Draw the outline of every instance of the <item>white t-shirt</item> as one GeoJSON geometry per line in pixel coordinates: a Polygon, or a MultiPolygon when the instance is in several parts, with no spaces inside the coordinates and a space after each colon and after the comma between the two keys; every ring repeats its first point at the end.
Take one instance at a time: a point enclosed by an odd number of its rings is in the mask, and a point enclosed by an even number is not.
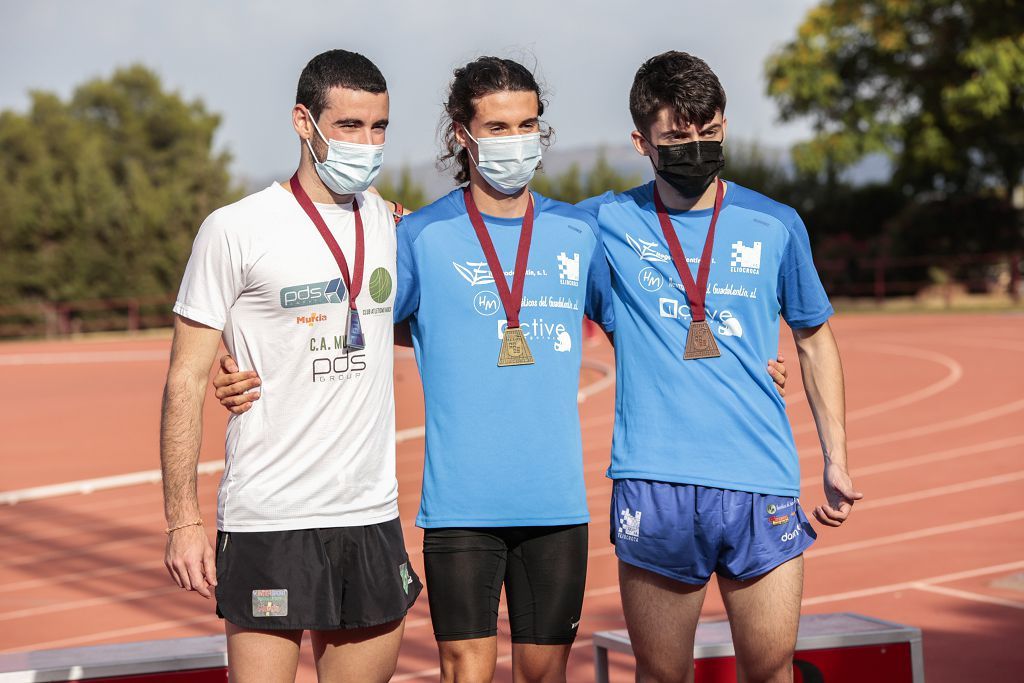
{"type": "MultiPolygon", "coordinates": [[[[225,531],[268,531],[377,524],[398,517],[395,465],[395,417],[393,383],[393,321],[396,245],[393,219],[382,199],[368,192],[357,195],[365,236],[364,283],[357,299],[366,349],[348,354],[343,345],[348,309],[348,293],[337,264],[313,223],[290,192],[277,183],[209,215],[198,232],[173,311],[181,316],[223,331],[224,343],[242,370],[256,370],[262,379],[262,396],[247,413],[229,418],[226,437],[226,464],[218,494],[218,528],[225,531]]],[[[355,263],[355,224],[351,205],[316,205],[345,255],[351,271],[355,263]]]]}

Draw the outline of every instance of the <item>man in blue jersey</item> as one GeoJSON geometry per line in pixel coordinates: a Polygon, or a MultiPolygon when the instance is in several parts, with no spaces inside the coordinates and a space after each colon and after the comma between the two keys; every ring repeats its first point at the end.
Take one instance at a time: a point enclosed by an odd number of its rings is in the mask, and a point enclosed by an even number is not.
{"type": "Polygon", "coordinates": [[[455,167],[457,183],[469,182],[403,220],[398,229],[398,276],[395,321],[409,320],[424,392],[426,445],[422,498],[416,524],[424,528],[424,558],[434,630],[439,647],[443,680],[490,681],[495,669],[498,607],[502,584],[506,589],[516,680],[530,681],[564,680],[566,660],[580,621],[587,562],[587,508],[577,401],[584,313],[603,326],[611,327],[609,275],[597,227],[589,213],[528,191],[549,134],[542,125],[543,105],[539,86],[530,71],[512,60],[484,56],[455,71],[446,105],[444,160],[455,167]]]}
{"type": "Polygon", "coordinates": [[[693,681],[693,636],[710,575],[716,572],[730,620],[741,681],[790,681],[801,601],[804,551],[816,536],[799,504],[799,462],[783,401],[761,368],[777,352],[780,317],[794,330],[805,387],[823,448],[826,503],[813,510],[820,524],[840,526],[861,494],[855,492],[847,470],[843,373],[828,320],[833,312],[814,267],[806,229],[795,210],[734,183],[721,181],[726,97],[718,78],[703,61],[685,53],[669,52],[648,60],[636,74],[630,97],[635,149],[652,160],[656,181],[619,194],[608,193],[580,204],[598,220],[612,273],[614,335],[618,389],[610,476],[614,481],[610,531],[619,561],[623,607],[637,662],[637,681],[693,681]]]}

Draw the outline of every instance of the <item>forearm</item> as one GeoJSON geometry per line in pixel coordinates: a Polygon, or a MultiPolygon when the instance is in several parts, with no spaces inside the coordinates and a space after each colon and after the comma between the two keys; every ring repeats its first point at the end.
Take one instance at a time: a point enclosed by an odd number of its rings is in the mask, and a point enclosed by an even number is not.
{"type": "Polygon", "coordinates": [[[804,387],[815,422],[825,458],[845,469],[847,464],[845,412],[845,390],[843,370],[838,349],[828,323],[814,330],[795,330],[794,335],[796,341],[804,387]]]}
{"type": "Polygon", "coordinates": [[[197,492],[197,470],[202,432],[202,411],[205,394],[206,377],[195,377],[187,373],[169,374],[164,390],[161,421],[160,446],[165,514],[168,526],[172,527],[199,519],[200,515],[197,492]]]}

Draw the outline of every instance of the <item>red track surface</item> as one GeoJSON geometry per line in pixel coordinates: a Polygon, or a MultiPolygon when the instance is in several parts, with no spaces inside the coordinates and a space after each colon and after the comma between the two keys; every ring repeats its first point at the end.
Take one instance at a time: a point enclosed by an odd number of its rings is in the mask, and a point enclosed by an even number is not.
{"type": "MultiPolygon", "coordinates": [[[[927,676],[930,681],[1018,681],[1024,664],[1024,591],[994,585],[996,581],[1024,573],[1024,375],[1024,316],[848,316],[833,321],[847,371],[851,462],[855,483],[867,496],[844,528],[819,530],[819,541],[807,554],[805,612],[853,611],[923,627],[927,676]]],[[[159,486],[150,484],[0,507],[0,652],[221,633],[211,603],[174,587],[162,567],[163,523],[159,486]]],[[[160,393],[166,366],[167,340],[144,340],[0,345],[0,491],[156,468],[160,393]]],[[[613,391],[597,393],[582,405],[586,469],[592,515],[590,566],[583,623],[570,663],[570,680],[593,681],[590,641],[593,631],[623,627],[612,551],[607,541],[610,483],[604,476],[611,434],[613,391]]],[[[788,333],[782,343],[794,374],[788,399],[803,466],[804,504],[809,510],[821,500],[819,450],[788,333]]],[[[396,680],[436,680],[436,657],[425,596],[420,598],[409,619],[396,680]]],[[[422,440],[411,440],[399,446],[400,508],[414,565],[421,572],[421,533],[412,526],[421,474],[422,440]]],[[[396,361],[400,428],[422,425],[422,404],[414,361],[404,355],[396,361]]],[[[202,460],[222,458],[223,411],[208,401],[202,460]]],[[[217,476],[202,476],[199,487],[206,519],[213,520],[217,476]]],[[[511,680],[506,621],[501,626],[499,680],[511,680]]],[[[613,680],[631,680],[630,661],[613,656],[613,680]]],[[[717,591],[711,591],[704,612],[709,619],[724,615],[717,591]]],[[[602,343],[586,351],[590,358],[611,361],[611,351],[602,343]]],[[[315,680],[307,647],[299,680],[315,680]]]]}

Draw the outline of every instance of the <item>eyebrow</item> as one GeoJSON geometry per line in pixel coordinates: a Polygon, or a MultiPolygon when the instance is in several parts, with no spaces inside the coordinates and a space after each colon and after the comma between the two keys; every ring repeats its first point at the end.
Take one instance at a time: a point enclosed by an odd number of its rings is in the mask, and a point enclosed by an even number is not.
{"type": "Polygon", "coordinates": [[[333,121],[333,125],[337,126],[340,125],[350,125],[361,126],[365,124],[361,119],[353,118],[344,118],[333,121]]]}
{"type": "MultiPolygon", "coordinates": [[[[506,121],[497,120],[493,120],[482,123],[482,125],[486,127],[498,125],[499,126],[514,127],[509,125],[506,121]]],[[[522,121],[519,125],[520,126],[527,124],[534,123],[539,123],[539,117],[532,117],[522,121]]]]}

